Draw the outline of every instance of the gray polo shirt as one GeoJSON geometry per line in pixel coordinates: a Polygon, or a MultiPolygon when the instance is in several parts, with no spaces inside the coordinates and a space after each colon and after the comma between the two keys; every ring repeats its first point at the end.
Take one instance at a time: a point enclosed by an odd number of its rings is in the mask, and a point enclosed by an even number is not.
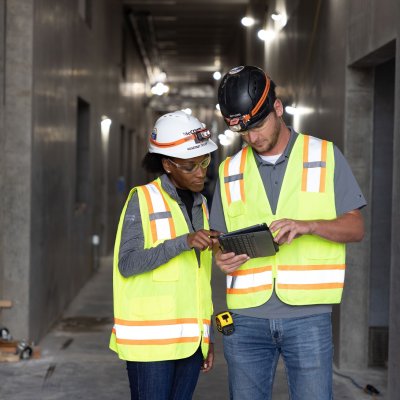
{"type": "MultiPolygon", "coordinates": [[[[366,201],[352,172],[348,164],[343,155],[338,148],[334,146],[335,167],[334,176],[335,197],[336,211],[338,216],[350,211],[361,208],[366,205],[366,201]]],[[[293,129],[289,128],[291,132],[290,139],[286,148],[275,164],[264,161],[256,152],[255,155],[257,164],[272,211],[275,214],[282,183],[291,151],[298,135],[293,129]]],[[[282,302],[273,291],[271,298],[265,303],[257,307],[243,309],[231,310],[233,312],[239,314],[261,318],[291,318],[323,313],[331,312],[333,306],[329,305],[292,306],[282,302]]],[[[221,232],[226,232],[227,230],[222,207],[219,180],[215,187],[210,218],[210,224],[211,228],[221,232]]]]}

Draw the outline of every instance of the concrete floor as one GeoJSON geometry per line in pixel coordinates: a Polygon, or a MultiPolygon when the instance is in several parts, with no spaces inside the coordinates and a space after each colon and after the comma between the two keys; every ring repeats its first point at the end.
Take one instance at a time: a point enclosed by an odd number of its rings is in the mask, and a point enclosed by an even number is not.
{"type": "MultiPolygon", "coordinates": [[[[40,359],[10,363],[0,363],[0,400],[76,400],[129,399],[129,389],[124,363],[118,359],[116,355],[107,348],[112,322],[112,295],[111,258],[102,259],[101,266],[66,311],[62,319],[40,344],[42,354],[40,359]]],[[[218,333],[216,337],[216,357],[214,369],[207,374],[201,374],[194,396],[194,400],[215,399],[228,399],[227,380],[227,370],[222,352],[221,337],[218,333]]],[[[381,391],[380,399],[385,399],[386,375],[384,371],[367,371],[336,371],[350,377],[357,383],[363,387],[368,383],[373,385],[381,391]]],[[[334,395],[336,400],[360,400],[373,398],[354,385],[350,379],[334,375],[334,395]]],[[[216,269],[213,280],[215,311],[222,311],[225,307],[223,295],[224,277],[216,269]]],[[[275,382],[273,400],[287,400],[288,396],[283,366],[279,364],[275,382]]]]}

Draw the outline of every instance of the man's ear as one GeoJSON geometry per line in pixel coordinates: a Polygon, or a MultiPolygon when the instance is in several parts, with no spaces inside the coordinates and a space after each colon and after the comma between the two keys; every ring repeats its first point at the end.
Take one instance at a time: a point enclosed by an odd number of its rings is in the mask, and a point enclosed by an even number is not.
{"type": "Polygon", "coordinates": [[[274,103],[274,108],[276,113],[278,117],[282,117],[284,110],[283,105],[280,99],[276,99],[274,103]]]}

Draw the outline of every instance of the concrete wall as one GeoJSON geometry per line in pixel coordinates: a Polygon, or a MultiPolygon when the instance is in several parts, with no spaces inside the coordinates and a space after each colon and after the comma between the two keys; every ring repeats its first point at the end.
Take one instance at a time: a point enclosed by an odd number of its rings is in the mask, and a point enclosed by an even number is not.
{"type": "MultiPolygon", "coordinates": [[[[4,41],[1,41],[0,48],[0,171],[4,171],[4,158],[3,149],[5,145],[4,122],[4,91],[5,55],[4,41]]],[[[3,271],[4,256],[3,237],[3,229],[0,229],[0,282],[3,282],[4,278],[3,271]]],[[[4,33],[5,25],[5,0],[0,0],[0,31],[4,33]]],[[[0,196],[0,227],[4,225],[4,217],[3,196],[0,196]]],[[[0,172],[0,193],[4,193],[3,175],[0,172]]],[[[0,284],[0,299],[3,299],[3,288],[0,284]]],[[[1,320],[1,310],[0,312],[0,322],[1,320]]]]}
{"type": "MultiPolygon", "coordinates": [[[[7,249],[0,263],[0,276],[4,276],[0,290],[1,295],[14,301],[14,308],[2,312],[1,322],[10,329],[14,337],[23,337],[38,341],[43,336],[94,271],[98,255],[111,252],[119,215],[127,190],[118,189],[120,147],[128,144],[121,143],[120,126],[134,133],[130,142],[140,147],[149,124],[145,106],[146,76],[133,38],[129,32],[126,39],[128,56],[125,76],[121,73],[123,27],[125,23],[121,1],[109,0],[97,0],[88,24],[78,12],[78,1],[64,0],[59,1],[43,0],[28,1],[12,0],[7,2],[6,61],[6,94],[5,143],[1,158],[6,164],[1,174],[6,195],[2,205],[4,221],[0,226],[3,248],[7,249]],[[77,160],[77,108],[78,96],[90,105],[87,164],[88,171],[85,183],[86,200],[76,202],[77,160]],[[104,115],[113,120],[108,137],[103,136],[99,125],[104,115]],[[100,235],[101,249],[94,249],[91,242],[94,234],[100,235]],[[135,81],[142,89],[126,91],[126,87],[134,87],[135,81]]],[[[135,162],[126,159],[127,165],[134,169],[131,184],[138,182],[137,157],[134,153],[135,162]]]]}
{"type": "Polygon", "coordinates": [[[31,212],[31,159],[32,137],[32,101],[33,31],[33,3],[29,1],[22,1],[12,0],[7,2],[4,10],[6,36],[4,40],[5,67],[4,74],[4,101],[1,105],[4,118],[2,134],[3,140],[0,148],[2,163],[1,173],[2,177],[1,198],[2,214],[3,218],[0,225],[2,244],[1,264],[2,270],[2,298],[13,300],[13,309],[1,311],[1,323],[9,328],[13,335],[22,334],[26,337],[29,324],[30,266],[31,245],[30,240],[31,212]]]}

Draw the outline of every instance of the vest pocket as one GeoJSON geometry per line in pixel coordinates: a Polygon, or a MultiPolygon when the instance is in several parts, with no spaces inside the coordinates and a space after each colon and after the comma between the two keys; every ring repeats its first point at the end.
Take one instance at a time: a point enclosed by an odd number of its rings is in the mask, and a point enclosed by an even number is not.
{"type": "Polygon", "coordinates": [[[230,218],[231,217],[237,217],[243,215],[245,211],[244,205],[242,201],[233,201],[229,206],[227,212],[230,218]]]}

